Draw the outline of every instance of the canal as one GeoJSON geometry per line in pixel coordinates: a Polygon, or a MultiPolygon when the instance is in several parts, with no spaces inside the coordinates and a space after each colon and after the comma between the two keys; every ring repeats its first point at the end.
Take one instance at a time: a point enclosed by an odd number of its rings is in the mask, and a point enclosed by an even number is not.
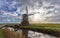
{"type": "Polygon", "coordinates": [[[8,27],[7,28],[3,28],[4,32],[7,34],[7,38],[60,38],[60,37],[58,37],[46,34],[34,31],[24,29],[20,29],[16,31],[13,30],[15,29],[8,27]]]}

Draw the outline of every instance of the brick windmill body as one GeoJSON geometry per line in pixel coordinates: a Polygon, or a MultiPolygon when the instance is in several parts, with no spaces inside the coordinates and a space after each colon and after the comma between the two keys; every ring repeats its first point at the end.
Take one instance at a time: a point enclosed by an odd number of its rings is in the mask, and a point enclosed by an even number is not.
{"type": "Polygon", "coordinates": [[[21,24],[22,26],[26,26],[29,25],[28,16],[28,10],[26,6],[26,14],[23,14],[22,16],[22,20],[21,24]]]}

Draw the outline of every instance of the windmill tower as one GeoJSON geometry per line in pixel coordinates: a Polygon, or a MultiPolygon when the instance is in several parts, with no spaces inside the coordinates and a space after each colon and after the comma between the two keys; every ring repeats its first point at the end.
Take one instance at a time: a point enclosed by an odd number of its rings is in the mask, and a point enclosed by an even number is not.
{"type": "Polygon", "coordinates": [[[26,14],[23,14],[22,16],[22,20],[21,25],[25,26],[29,25],[28,16],[28,8],[26,6],[26,14]]]}

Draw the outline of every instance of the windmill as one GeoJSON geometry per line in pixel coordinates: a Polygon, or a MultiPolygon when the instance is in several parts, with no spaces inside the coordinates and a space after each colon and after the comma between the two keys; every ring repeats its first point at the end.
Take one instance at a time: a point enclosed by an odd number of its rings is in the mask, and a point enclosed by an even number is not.
{"type": "Polygon", "coordinates": [[[29,25],[28,16],[28,10],[26,6],[26,14],[23,14],[22,16],[22,20],[21,25],[25,26],[29,25]]]}
{"type": "MultiPolygon", "coordinates": [[[[37,13],[33,13],[33,14],[28,14],[28,7],[26,6],[26,14],[24,14],[22,15],[22,22],[21,23],[22,26],[26,26],[29,25],[28,17],[35,14],[37,14],[37,13]]],[[[39,12],[38,13],[39,13],[39,12]]]]}

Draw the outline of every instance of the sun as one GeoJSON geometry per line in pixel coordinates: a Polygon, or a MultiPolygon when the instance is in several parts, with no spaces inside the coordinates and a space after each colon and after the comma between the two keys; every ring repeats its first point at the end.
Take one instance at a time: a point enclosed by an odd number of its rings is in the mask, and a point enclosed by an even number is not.
{"type": "Polygon", "coordinates": [[[33,23],[44,23],[46,18],[42,16],[39,14],[35,14],[33,19],[33,23]]]}
{"type": "Polygon", "coordinates": [[[35,14],[34,17],[34,21],[40,20],[39,19],[40,14],[39,16],[39,14],[35,14]]]}

